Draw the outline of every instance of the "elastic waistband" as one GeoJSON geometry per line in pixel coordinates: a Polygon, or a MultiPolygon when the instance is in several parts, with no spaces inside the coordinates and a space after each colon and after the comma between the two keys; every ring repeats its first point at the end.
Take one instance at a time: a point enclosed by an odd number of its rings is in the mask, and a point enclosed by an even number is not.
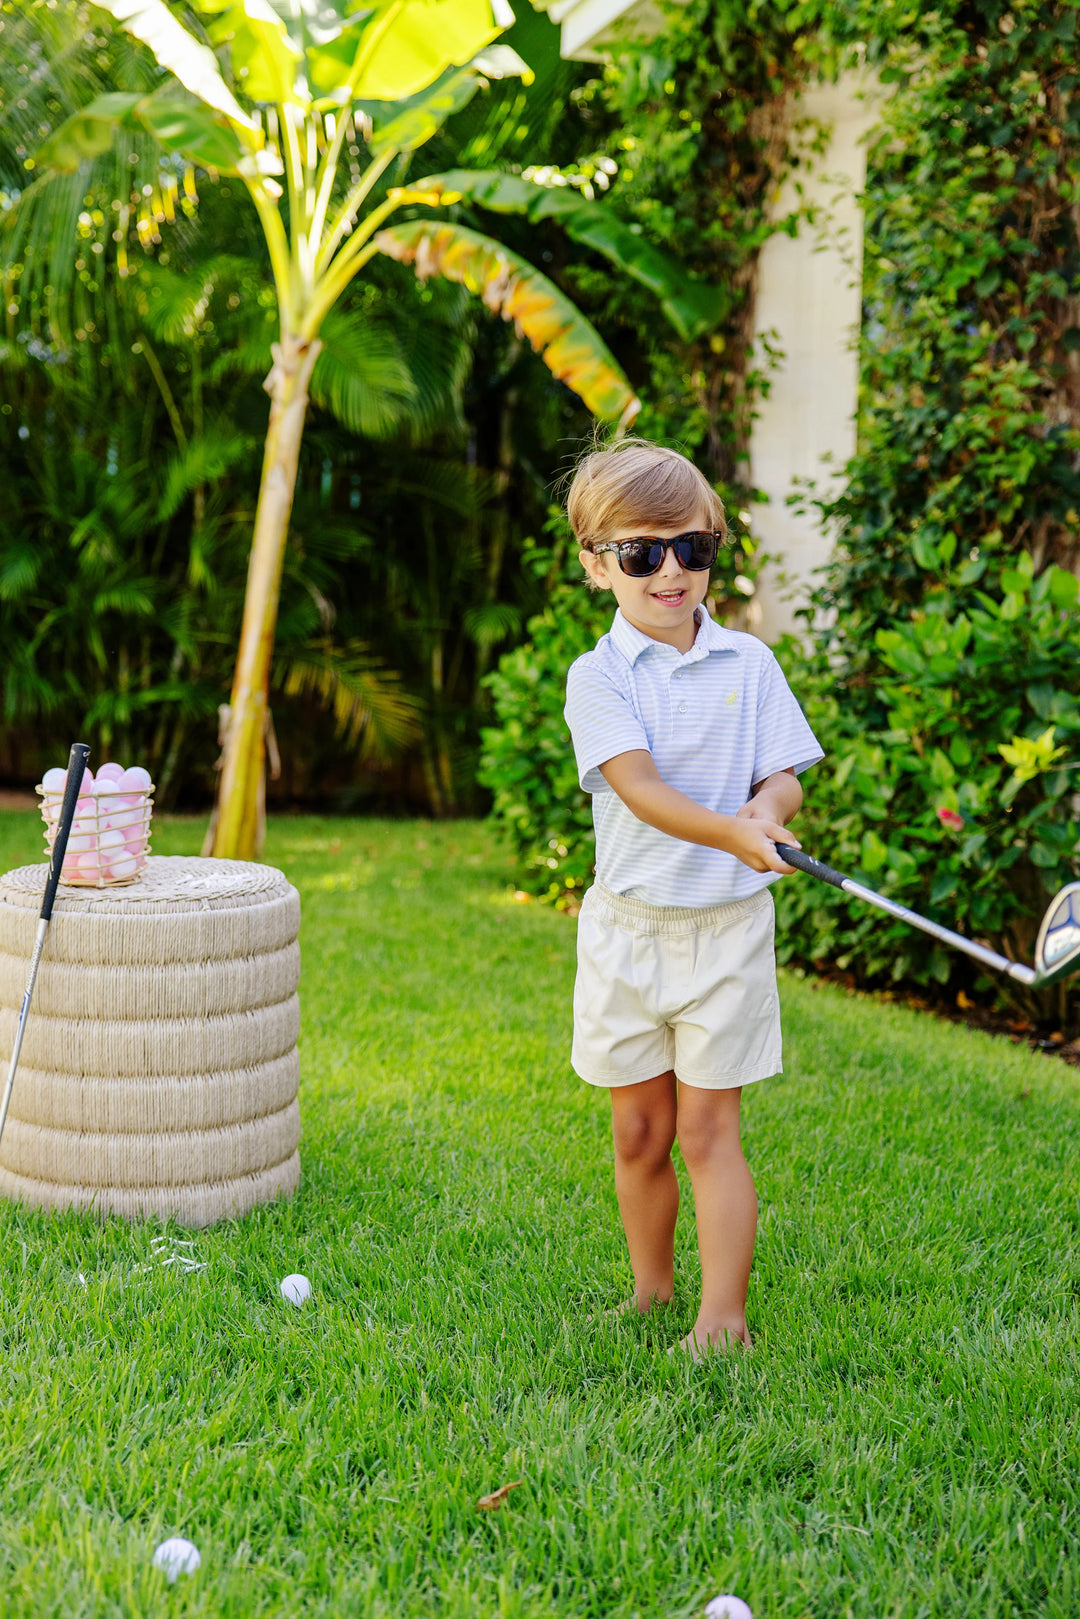
{"type": "Polygon", "coordinates": [[[702,930],[716,930],[773,904],[768,886],[746,898],[722,904],[702,907],[664,907],[652,905],[634,898],[616,893],[599,882],[595,882],[584,897],[583,908],[605,911],[610,922],[641,934],[683,935],[702,930]]]}

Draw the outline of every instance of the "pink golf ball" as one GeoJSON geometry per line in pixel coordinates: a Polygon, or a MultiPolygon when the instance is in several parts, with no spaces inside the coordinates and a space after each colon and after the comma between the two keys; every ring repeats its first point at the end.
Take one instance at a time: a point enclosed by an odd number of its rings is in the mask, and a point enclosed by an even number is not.
{"type": "Polygon", "coordinates": [[[144,791],[152,785],[150,774],[143,767],[136,766],[126,769],[119,779],[121,787],[126,791],[144,791]]]}
{"type": "Polygon", "coordinates": [[[115,762],[108,762],[98,767],[96,778],[98,783],[109,780],[118,781],[124,774],[124,767],[115,762]]]}

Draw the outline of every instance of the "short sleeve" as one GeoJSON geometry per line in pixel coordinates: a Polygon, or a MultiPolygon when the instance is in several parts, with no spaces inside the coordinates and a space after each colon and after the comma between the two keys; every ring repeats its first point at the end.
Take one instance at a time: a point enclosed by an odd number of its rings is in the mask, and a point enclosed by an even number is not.
{"type": "Polygon", "coordinates": [[[775,656],[770,652],[763,670],[759,691],[756,734],[757,739],[752,777],[754,784],[771,775],[793,767],[797,774],[820,761],[824,754],[787,682],[775,656]]]}
{"type": "Polygon", "coordinates": [[[588,654],[572,665],[568,675],[564,715],[572,737],[580,784],[584,792],[593,793],[610,790],[598,767],[621,753],[639,749],[649,750],[650,744],[644,728],[629,699],[601,669],[590,667],[588,654]]]}

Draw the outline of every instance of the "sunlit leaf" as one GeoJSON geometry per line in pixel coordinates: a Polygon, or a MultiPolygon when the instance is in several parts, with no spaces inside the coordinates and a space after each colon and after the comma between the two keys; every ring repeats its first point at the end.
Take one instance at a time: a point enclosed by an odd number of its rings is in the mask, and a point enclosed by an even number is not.
{"type": "Polygon", "coordinates": [[[310,102],[306,88],[303,49],[291,38],[285,21],[266,0],[241,0],[237,3],[202,7],[223,13],[207,30],[213,43],[229,42],[235,81],[253,101],[280,104],[310,102]]]}
{"type": "Polygon", "coordinates": [[[374,37],[368,32],[382,28],[392,7],[391,0],[382,0],[367,17],[362,30],[350,30],[318,50],[308,49],[308,64],[313,87],[341,105],[355,99],[397,102],[433,84],[448,67],[466,65],[513,22],[513,14],[503,0],[411,0],[398,11],[372,49],[364,42],[374,37]]]}
{"type": "Polygon", "coordinates": [[[105,10],[128,32],[148,46],[161,66],[169,70],[198,99],[243,126],[254,129],[254,122],[238,103],[221,75],[213,52],[190,34],[175,17],[163,0],[94,0],[95,4],[105,10]]]}
{"type": "Polygon", "coordinates": [[[415,220],[381,231],[374,240],[380,251],[414,267],[422,279],[436,274],[460,283],[482,299],[488,309],[513,322],[518,333],[527,338],[554,375],[578,393],[589,410],[602,419],[630,422],[641,407],[630,385],[596,331],[559,289],[518,255],[490,239],[459,225],[415,220]]]}

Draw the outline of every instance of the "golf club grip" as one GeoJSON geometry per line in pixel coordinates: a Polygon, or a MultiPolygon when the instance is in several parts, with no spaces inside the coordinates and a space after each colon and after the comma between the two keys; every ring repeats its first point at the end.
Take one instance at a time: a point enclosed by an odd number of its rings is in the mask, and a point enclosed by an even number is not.
{"type": "Polygon", "coordinates": [[[64,797],[52,851],[40,919],[46,922],[50,920],[74,816],[90,751],[88,745],[78,742],[71,745],[68,763],[64,797]]]}
{"type": "Polygon", "coordinates": [[[850,879],[843,874],[802,851],[791,846],[778,843],[775,846],[778,854],[786,863],[841,889],[850,879]]]}

